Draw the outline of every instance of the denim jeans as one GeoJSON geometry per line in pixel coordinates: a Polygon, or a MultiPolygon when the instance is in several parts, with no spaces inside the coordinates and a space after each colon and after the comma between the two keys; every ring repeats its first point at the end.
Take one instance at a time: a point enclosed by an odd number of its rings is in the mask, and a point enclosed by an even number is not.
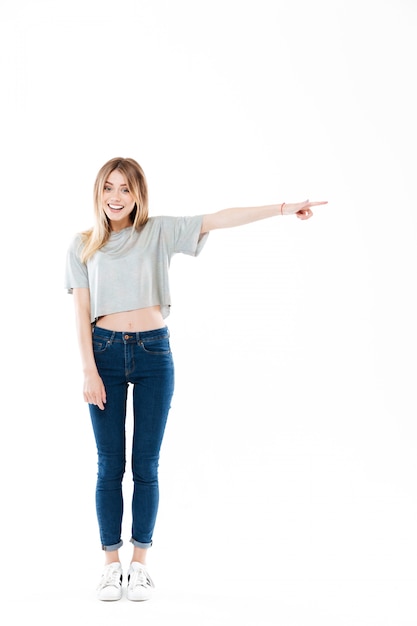
{"type": "Polygon", "coordinates": [[[136,547],[150,548],[157,514],[159,498],[158,475],[159,455],[174,388],[174,369],[167,328],[143,332],[125,333],[106,330],[95,326],[93,330],[93,349],[98,370],[105,387],[107,400],[103,411],[93,404],[89,406],[98,454],[98,470],[96,490],[96,508],[102,546],[104,550],[116,550],[122,546],[122,527],[123,505],[122,480],[125,472],[126,458],[126,410],[129,384],[133,385],[133,430],[132,453],[133,494],[132,503],[132,532],[131,541],[136,547]]]}

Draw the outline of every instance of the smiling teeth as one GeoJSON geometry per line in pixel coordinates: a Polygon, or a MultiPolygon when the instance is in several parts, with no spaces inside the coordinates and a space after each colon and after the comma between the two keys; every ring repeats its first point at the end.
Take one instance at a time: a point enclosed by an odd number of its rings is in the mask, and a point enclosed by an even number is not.
{"type": "Polygon", "coordinates": [[[121,209],[124,207],[121,205],[113,205],[109,204],[108,206],[112,209],[121,209]]]}

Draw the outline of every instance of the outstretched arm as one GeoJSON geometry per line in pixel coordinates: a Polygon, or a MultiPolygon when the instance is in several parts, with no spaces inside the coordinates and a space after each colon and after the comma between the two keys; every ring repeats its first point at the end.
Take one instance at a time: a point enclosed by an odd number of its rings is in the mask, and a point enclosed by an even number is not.
{"type": "Polygon", "coordinates": [[[271,205],[251,207],[234,208],[226,209],[213,213],[204,215],[201,230],[202,234],[216,229],[233,227],[280,215],[295,215],[300,219],[305,220],[310,218],[313,214],[311,207],[320,205],[327,204],[327,201],[311,202],[307,200],[303,202],[290,204],[283,203],[271,205]]]}

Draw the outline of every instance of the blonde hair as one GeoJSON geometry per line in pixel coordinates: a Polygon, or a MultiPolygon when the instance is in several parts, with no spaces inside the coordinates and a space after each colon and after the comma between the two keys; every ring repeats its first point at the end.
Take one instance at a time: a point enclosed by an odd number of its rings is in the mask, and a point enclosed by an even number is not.
{"type": "Polygon", "coordinates": [[[112,231],[109,222],[109,220],[104,211],[102,196],[105,184],[109,176],[114,170],[118,170],[125,178],[129,189],[135,202],[135,206],[130,216],[133,229],[138,229],[146,223],[148,219],[148,191],[146,177],[140,165],[132,158],[112,158],[102,166],[97,175],[94,186],[94,210],[95,222],[94,226],[90,229],[81,233],[83,242],[83,248],[81,252],[81,261],[85,263],[107,242],[112,231]]]}

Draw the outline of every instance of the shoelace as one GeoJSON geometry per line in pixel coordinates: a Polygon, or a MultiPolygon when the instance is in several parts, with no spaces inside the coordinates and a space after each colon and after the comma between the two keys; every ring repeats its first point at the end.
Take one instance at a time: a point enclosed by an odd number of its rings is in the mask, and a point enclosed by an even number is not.
{"type": "Polygon", "coordinates": [[[120,585],[121,579],[120,581],[121,576],[120,569],[108,567],[103,573],[102,578],[99,585],[99,589],[103,589],[103,588],[108,586],[113,585],[117,587],[120,585]]]}
{"type": "Polygon", "coordinates": [[[137,586],[150,587],[154,586],[153,582],[146,570],[141,568],[133,570],[129,575],[129,587],[132,589],[137,586]]]}

